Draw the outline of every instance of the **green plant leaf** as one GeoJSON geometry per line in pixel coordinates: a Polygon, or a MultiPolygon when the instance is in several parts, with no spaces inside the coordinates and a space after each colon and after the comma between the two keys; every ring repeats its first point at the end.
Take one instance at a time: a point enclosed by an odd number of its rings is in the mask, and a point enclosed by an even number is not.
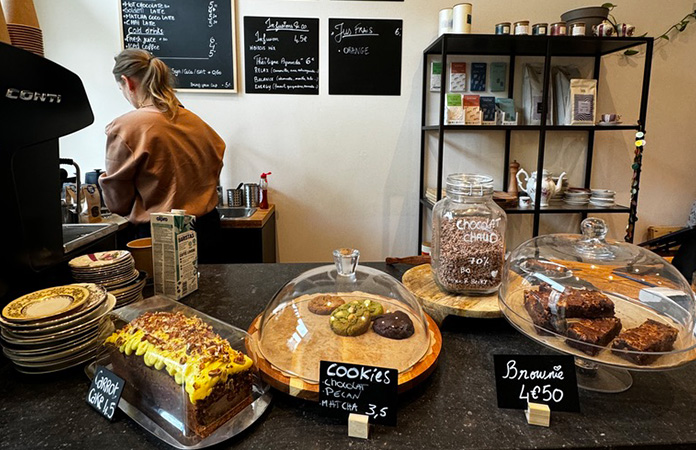
{"type": "Polygon", "coordinates": [[[647,36],[648,33],[646,32],[644,33],[637,37],[643,37],[647,36]]]}
{"type": "Polygon", "coordinates": [[[683,22],[679,25],[678,30],[679,32],[683,32],[687,26],[689,24],[684,22],[683,22]]]}
{"type": "Polygon", "coordinates": [[[616,7],[617,5],[610,3],[605,3],[601,5],[602,7],[610,9],[610,10],[616,7]]]}
{"type": "Polygon", "coordinates": [[[639,53],[639,51],[635,50],[633,50],[629,49],[624,52],[624,55],[629,56],[635,55],[639,53]]]}
{"type": "Polygon", "coordinates": [[[669,36],[668,36],[665,34],[662,35],[657,38],[660,39],[664,39],[669,41],[670,40],[669,36]]]}

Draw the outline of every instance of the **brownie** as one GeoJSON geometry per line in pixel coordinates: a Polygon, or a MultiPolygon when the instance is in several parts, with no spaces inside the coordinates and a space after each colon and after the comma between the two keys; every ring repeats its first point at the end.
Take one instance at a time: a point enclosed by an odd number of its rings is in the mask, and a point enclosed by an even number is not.
{"type": "Polygon", "coordinates": [[[386,338],[399,340],[408,338],[413,335],[415,331],[413,323],[409,316],[405,312],[399,311],[384,314],[376,318],[373,324],[373,331],[378,334],[386,338]]]}
{"type": "Polygon", "coordinates": [[[622,327],[620,319],[612,317],[610,318],[588,319],[580,319],[568,324],[566,331],[568,338],[566,342],[569,346],[580,350],[589,355],[594,356],[598,354],[602,347],[607,346],[619,333],[622,327]],[[593,344],[591,345],[586,345],[582,343],[593,344]]]}
{"type": "MultiPolygon", "coordinates": [[[[598,291],[590,289],[578,289],[565,286],[565,290],[558,296],[556,306],[557,310],[562,312],[560,315],[566,318],[589,318],[614,317],[614,303],[605,295],[598,291]]],[[[538,291],[549,299],[553,292],[559,293],[547,283],[541,283],[538,291]]]]}
{"type": "Polygon", "coordinates": [[[112,371],[126,381],[125,398],[149,417],[170,432],[176,430],[188,438],[205,438],[238,412],[251,403],[253,380],[252,361],[246,355],[233,349],[228,342],[212,331],[211,327],[198,318],[186,316],[180,313],[147,312],[108,337],[104,345],[110,356],[112,371]]]}
{"type": "Polygon", "coordinates": [[[556,318],[552,315],[548,306],[548,297],[535,290],[524,291],[524,305],[532,321],[535,325],[535,329],[539,335],[551,335],[547,330],[556,330],[558,324],[556,318]]]}
{"type": "Polygon", "coordinates": [[[678,330],[671,326],[649,319],[648,319],[638,327],[626,330],[617,337],[614,341],[612,347],[617,350],[624,350],[640,352],[643,353],[628,353],[621,351],[614,351],[615,354],[627,360],[640,365],[646,365],[651,363],[658,359],[661,355],[649,354],[652,352],[667,352],[672,350],[678,334],[678,330]]]}

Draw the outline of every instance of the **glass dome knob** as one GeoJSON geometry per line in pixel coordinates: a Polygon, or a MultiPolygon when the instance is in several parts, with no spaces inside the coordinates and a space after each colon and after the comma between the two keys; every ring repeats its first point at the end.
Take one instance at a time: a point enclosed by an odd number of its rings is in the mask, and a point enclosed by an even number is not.
{"type": "Polygon", "coordinates": [[[333,250],[333,255],[334,261],[338,274],[342,276],[354,276],[358,262],[360,253],[357,249],[345,248],[333,250]]]}
{"type": "Polygon", "coordinates": [[[604,241],[608,230],[605,222],[603,219],[595,218],[588,218],[583,220],[581,224],[581,231],[583,236],[585,240],[595,240],[604,241]]]}

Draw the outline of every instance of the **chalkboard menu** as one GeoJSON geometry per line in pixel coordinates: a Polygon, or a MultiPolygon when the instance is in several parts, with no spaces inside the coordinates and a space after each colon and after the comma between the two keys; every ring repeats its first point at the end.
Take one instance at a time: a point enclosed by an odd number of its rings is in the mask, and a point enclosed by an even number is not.
{"type": "Polygon", "coordinates": [[[344,19],[329,19],[329,94],[336,95],[400,95],[402,50],[402,20],[344,19]]]}
{"type": "Polygon", "coordinates": [[[235,29],[233,0],[142,0],[134,1],[120,0],[121,25],[123,47],[144,49],[163,60],[171,68],[176,80],[176,89],[187,91],[207,90],[229,92],[236,92],[237,79],[235,29]]]}
{"type": "Polygon", "coordinates": [[[310,18],[244,17],[245,80],[245,93],[302,94],[318,94],[319,80],[319,41],[318,36],[319,20],[310,18]]]}

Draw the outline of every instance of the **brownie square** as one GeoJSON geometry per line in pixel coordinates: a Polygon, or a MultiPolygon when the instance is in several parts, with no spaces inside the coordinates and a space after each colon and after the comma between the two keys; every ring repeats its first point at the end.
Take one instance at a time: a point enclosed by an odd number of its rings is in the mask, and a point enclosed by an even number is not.
{"type": "Polygon", "coordinates": [[[567,326],[566,335],[570,338],[565,341],[569,346],[580,350],[589,355],[594,356],[598,354],[601,348],[595,346],[605,347],[620,333],[622,327],[620,319],[612,317],[610,318],[588,319],[580,319],[571,323],[567,326]],[[589,344],[593,345],[586,345],[582,342],[589,344]]]}
{"type": "Polygon", "coordinates": [[[617,337],[613,343],[612,348],[619,350],[625,350],[643,352],[634,354],[615,351],[614,353],[620,357],[640,365],[646,365],[651,363],[658,359],[661,355],[651,355],[650,352],[666,352],[672,350],[678,334],[678,330],[671,326],[649,319],[648,319],[638,327],[626,330],[617,337]]]}
{"type": "Polygon", "coordinates": [[[605,295],[598,291],[589,289],[579,289],[567,287],[562,293],[556,291],[547,283],[540,283],[539,292],[550,297],[555,292],[558,297],[556,300],[556,307],[559,316],[567,318],[589,318],[614,317],[614,303],[605,295]]]}

